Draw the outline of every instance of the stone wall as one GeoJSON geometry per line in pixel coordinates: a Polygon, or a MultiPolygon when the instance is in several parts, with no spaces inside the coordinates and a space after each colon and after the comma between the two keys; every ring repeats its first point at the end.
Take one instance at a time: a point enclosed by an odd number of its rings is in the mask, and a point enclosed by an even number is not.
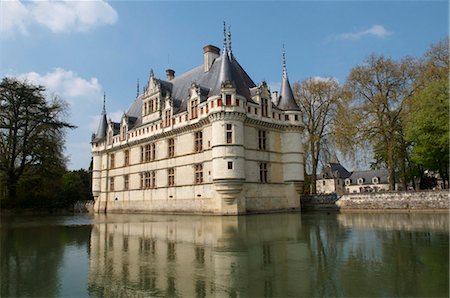
{"type": "Polygon", "coordinates": [[[301,195],[301,210],[307,211],[308,210],[337,210],[338,208],[336,204],[336,203],[339,198],[336,194],[318,194],[316,195],[301,195]]]}
{"type": "Polygon", "coordinates": [[[367,193],[346,194],[339,199],[336,204],[340,210],[375,210],[379,209],[388,210],[408,210],[449,209],[449,194],[448,190],[443,190],[441,191],[424,191],[402,192],[367,193]]]}
{"type": "Polygon", "coordinates": [[[390,192],[368,193],[359,193],[347,194],[339,197],[335,194],[301,195],[301,209],[304,210],[388,210],[448,210],[450,206],[448,189],[440,191],[426,191],[404,192],[390,192]]]}

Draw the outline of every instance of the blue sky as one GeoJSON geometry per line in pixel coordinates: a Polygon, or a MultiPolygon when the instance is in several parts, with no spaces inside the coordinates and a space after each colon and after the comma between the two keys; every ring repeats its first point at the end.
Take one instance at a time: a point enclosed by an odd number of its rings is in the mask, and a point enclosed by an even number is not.
{"type": "Polygon", "coordinates": [[[279,88],[282,73],[281,58],[282,44],[286,47],[288,72],[291,83],[311,77],[335,77],[343,84],[352,67],[362,63],[369,54],[375,53],[399,59],[407,55],[419,58],[434,43],[449,35],[449,4],[445,1],[294,1],[280,2],[258,1],[235,2],[143,1],[104,1],[40,2],[0,1],[0,76],[17,76],[46,86],[49,93],[61,96],[71,104],[69,120],[79,127],[67,133],[66,152],[70,160],[69,169],[87,168],[90,161],[90,136],[96,129],[104,92],[106,92],[108,116],[117,121],[136,97],[136,81],[139,77],[142,87],[147,81],[151,67],[157,77],[165,78],[165,69],[172,68],[179,75],[203,63],[203,45],[212,44],[222,47],[224,20],[231,26],[233,54],[257,84],[265,79],[272,88],[279,88]]]}

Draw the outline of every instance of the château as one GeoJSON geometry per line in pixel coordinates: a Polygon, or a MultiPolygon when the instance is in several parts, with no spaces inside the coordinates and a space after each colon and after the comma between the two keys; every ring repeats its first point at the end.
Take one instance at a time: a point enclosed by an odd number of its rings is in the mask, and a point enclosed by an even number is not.
{"type": "Polygon", "coordinates": [[[303,149],[302,140],[304,127],[301,118],[301,112],[295,101],[287,73],[284,50],[281,91],[271,92],[266,82],[256,85],[234,57],[231,47],[231,34],[224,29],[224,43],[222,51],[216,46],[208,45],[203,48],[203,64],[179,76],[171,69],[166,70],[166,79],[158,79],[152,70],[142,94],[138,94],[131,106],[118,123],[108,120],[104,103],[97,134],[93,134],[91,143],[93,157],[92,186],[95,212],[147,212],[192,213],[231,215],[289,210],[299,210],[304,178],[303,149]]]}

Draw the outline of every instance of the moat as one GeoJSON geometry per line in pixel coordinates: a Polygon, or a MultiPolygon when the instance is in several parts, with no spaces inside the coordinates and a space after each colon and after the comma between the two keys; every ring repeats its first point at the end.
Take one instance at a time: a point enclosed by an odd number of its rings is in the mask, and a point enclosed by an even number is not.
{"type": "Polygon", "coordinates": [[[449,215],[445,213],[376,213],[328,213],[324,212],[257,215],[235,217],[172,215],[92,215],[29,217],[1,217],[1,297],[39,296],[50,297],[124,297],[175,296],[186,297],[235,296],[320,297],[326,296],[355,297],[368,296],[401,297],[409,296],[449,297],[449,215]]]}

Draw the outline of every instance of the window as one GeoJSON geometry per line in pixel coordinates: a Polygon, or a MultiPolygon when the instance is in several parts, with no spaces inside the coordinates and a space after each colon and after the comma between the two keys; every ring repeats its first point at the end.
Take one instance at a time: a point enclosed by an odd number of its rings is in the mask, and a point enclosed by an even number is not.
{"type": "Polygon", "coordinates": [[[259,166],[260,178],[260,182],[262,183],[266,183],[268,182],[267,175],[267,163],[260,163],[259,166]]]}
{"type": "Polygon", "coordinates": [[[295,121],[298,121],[298,115],[295,115],[295,121]]]}
{"type": "Polygon", "coordinates": [[[225,99],[226,97],[226,105],[229,106],[231,105],[231,95],[230,94],[226,94],[225,99]]]}
{"type": "Polygon", "coordinates": [[[110,168],[114,168],[115,166],[115,154],[110,154],[110,168]]]}
{"type": "Polygon", "coordinates": [[[218,107],[222,106],[222,99],[218,99],[218,107]]]}
{"type": "Polygon", "coordinates": [[[175,185],[175,173],[174,168],[169,168],[168,171],[168,185],[171,186],[175,185]]]}
{"type": "Polygon", "coordinates": [[[125,150],[124,153],[124,166],[128,166],[129,164],[129,150],[125,150]]]}
{"type": "Polygon", "coordinates": [[[157,144],[153,143],[151,145],[151,160],[155,160],[156,158],[156,145],[157,144]]]}
{"type": "Polygon", "coordinates": [[[192,101],[191,99],[191,119],[197,118],[197,110],[198,108],[197,99],[193,99],[192,101]]]}
{"type": "Polygon", "coordinates": [[[108,190],[113,191],[114,191],[114,177],[110,177],[110,181],[109,179],[110,183],[109,187],[110,189],[108,190]]]}
{"type": "Polygon", "coordinates": [[[154,110],[154,102],[153,98],[150,102],[150,112],[151,114],[154,110]]]}
{"type": "Polygon", "coordinates": [[[258,133],[258,148],[261,150],[266,150],[266,131],[262,130],[259,130],[258,133]]]}
{"type": "Polygon", "coordinates": [[[129,188],[129,175],[124,175],[124,190],[128,190],[129,188]]]}
{"type": "Polygon", "coordinates": [[[168,139],[168,157],[174,157],[175,153],[175,142],[173,138],[169,138],[171,139],[168,139]]]}
{"type": "Polygon", "coordinates": [[[358,178],[357,183],[358,181],[358,184],[362,185],[364,183],[364,179],[362,178],[358,178]]]}
{"type": "Polygon", "coordinates": [[[378,177],[373,177],[372,180],[373,185],[374,184],[378,184],[379,180],[378,177]]]}
{"type": "Polygon", "coordinates": [[[171,125],[170,112],[170,110],[166,110],[168,111],[165,111],[165,126],[168,127],[171,125]]]}
{"type": "Polygon", "coordinates": [[[201,152],[202,150],[202,131],[197,131],[199,132],[195,132],[195,152],[201,152]]]}
{"type": "Polygon", "coordinates": [[[239,106],[240,104],[240,103],[239,99],[236,99],[236,105],[239,106]]]}
{"type": "Polygon", "coordinates": [[[326,181],[325,180],[321,181],[323,182],[323,186],[327,185],[326,184],[326,181]]]}
{"type": "Polygon", "coordinates": [[[144,160],[145,162],[149,162],[151,159],[151,144],[147,144],[146,146],[145,144],[145,151],[144,160]]]}
{"type": "Polygon", "coordinates": [[[141,188],[152,188],[156,187],[156,176],[155,171],[149,171],[142,174],[141,175],[141,188]]]}
{"type": "Polygon", "coordinates": [[[232,124],[226,124],[226,142],[227,144],[231,144],[233,142],[232,139],[232,124]]]}
{"type": "Polygon", "coordinates": [[[348,178],[346,179],[345,180],[345,185],[349,186],[351,184],[351,180],[348,178]]]}
{"type": "Polygon", "coordinates": [[[233,169],[233,162],[228,162],[228,169],[233,169]]]}
{"type": "Polygon", "coordinates": [[[156,173],[155,171],[151,171],[151,187],[154,188],[156,187],[156,173]]]}
{"type": "Polygon", "coordinates": [[[203,183],[203,165],[201,164],[196,164],[195,167],[195,184],[198,184],[203,183]]]}
{"type": "Polygon", "coordinates": [[[289,119],[289,115],[285,115],[285,120],[288,121],[289,119]]]}
{"type": "Polygon", "coordinates": [[[145,102],[144,105],[144,115],[147,115],[148,113],[147,106],[147,102],[145,102]]]}
{"type": "Polygon", "coordinates": [[[268,116],[268,103],[267,99],[263,98],[261,98],[261,116],[266,117],[268,116]]]}

